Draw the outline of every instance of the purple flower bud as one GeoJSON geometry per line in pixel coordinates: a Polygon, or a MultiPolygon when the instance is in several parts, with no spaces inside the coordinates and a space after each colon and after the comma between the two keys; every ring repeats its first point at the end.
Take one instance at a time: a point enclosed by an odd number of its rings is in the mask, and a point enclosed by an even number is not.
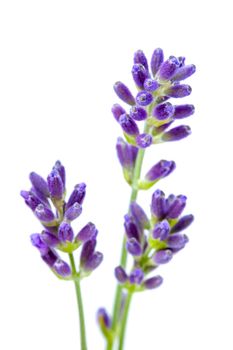
{"type": "Polygon", "coordinates": [[[141,233],[138,226],[136,224],[133,220],[132,217],[127,214],[126,216],[125,214],[125,220],[124,225],[126,233],[126,234],[129,239],[134,238],[139,242],[140,242],[141,238],[141,233]]]}
{"type": "Polygon", "coordinates": [[[30,180],[32,184],[32,185],[36,191],[44,197],[49,197],[49,192],[47,183],[41,176],[34,172],[31,172],[29,176],[30,180]]]}
{"type": "Polygon", "coordinates": [[[174,57],[170,57],[168,60],[164,61],[160,67],[159,72],[158,70],[158,75],[161,80],[170,80],[174,75],[176,71],[179,66],[179,64],[178,60],[174,57]]]}
{"type": "Polygon", "coordinates": [[[139,243],[135,238],[132,238],[128,240],[126,244],[127,251],[134,256],[140,256],[142,253],[142,249],[139,243]]]}
{"type": "Polygon", "coordinates": [[[42,234],[42,239],[49,247],[53,247],[57,246],[60,242],[56,235],[48,231],[43,231],[42,234]]]}
{"type": "Polygon", "coordinates": [[[144,273],[143,272],[140,268],[135,268],[137,269],[134,269],[131,273],[129,277],[129,280],[131,284],[141,284],[142,281],[144,277],[144,273]]]}
{"type": "Polygon", "coordinates": [[[74,233],[72,228],[69,223],[63,222],[62,222],[59,227],[58,232],[58,237],[60,241],[64,242],[68,241],[72,242],[73,241],[74,233]]]}
{"type": "Polygon", "coordinates": [[[173,122],[175,120],[171,120],[167,123],[166,121],[166,123],[161,125],[157,127],[154,127],[154,134],[155,136],[160,134],[162,133],[169,128],[169,127],[173,122]]]}
{"type": "Polygon", "coordinates": [[[173,116],[175,109],[173,105],[170,103],[168,102],[157,105],[155,108],[154,108],[152,113],[153,117],[154,117],[159,120],[165,120],[171,118],[173,116]]]}
{"type": "Polygon", "coordinates": [[[195,109],[194,105],[186,104],[184,105],[180,105],[174,106],[175,108],[173,117],[176,119],[180,119],[185,118],[190,116],[195,113],[195,109]]]}
{"type": "Polygon", "coordinates": [[[96,239],[91,239],[83,244],[80,259],[80,265],[83,266],[86,264],[86,263],[91,257],[94,253],[96,245],[96,239]]]}
{"type": "Polygon", "coordinates": [[[147,181],[151,181],[152,182],[165,177],[169,175],[175,168],[176,166],[174,161],[161,160],[153,166],[148,172],[145,177],[147,181]]]}
{"type": "Polygon", "coordinates": [[[135,100],[132,94],[128,88],[129,87],[125,86],[122,82],[116,82],[114,86],[114,90],[118,97],[126,103],[130,105],[134,105],[135,104],[135,100]]]}
{"type": "Polygon", "coordinates": [[[180,249],[184,247],[186,240],[184,236],[185,235],[178,234],[180,233],[175,233],[170,235],[167,240],[168,247],[171,249],[180,249]]]}
{"type": "Polygon", "coordinates": [[[132,70],[132,75],[136,85],[141,89],[143,89],[145,80],[148,78],[148,72],[145,67],[141,64],[134,64],[132,70]]]}
{"type": "Polygon", "coordinates": [[[145,120],[147,117],[147,113],[145,109],[141,107],[137,106],[132,106],[134,107],[131,107],[130,111],[130,115],[133,119],[138,121],[145,120]]]}
{"type": "Polygon", "coordinates": [[[74,189],[70,196],[70,197],[66,205],[66,210],[72,206],[73,204],[77,202],[78,203],[81,205],[83,202],[85,197],[86,191],[86,187],[85,183],[79,183],[81,184],[77,184],[74,189]]]}
{"type": "Polygon", "coordinates": [[[40,221],[46,222],[50,222],[54,220],[55,218],[54,214],[53,213],[49,208],[42,204],[39,204],[36,208],[34,212],[37,217],[40,221]]]}
{"type": "Polygon", "coordinates": [[[49,249],[47,252],[42,254],[41,257],[46,264],[50,267],[53,267],[56,262],[59,258],[57,254],[53,249],[49,249]]]}
{"type": "Polygon", "coordinates": [[[101,263],[103,260],[103,254],[99,252],[96,252],[92,254],[83,265],[83,269],[86,271],[92,271],[98,267],[101,263]]]}
{"type": "Polygon", "coordinates": [[[145,90],[151,92],[149,91],[153,91],[157,90],[160,85],[159,84],[156,80],[149,78],[145,80],[144,84],[144,88],[145,90]]]}
{"type": "Polygon", "coordinates": [[[171,129],[163,134],[162,139],[164,141],[177,141],[182,139],[190,135],[191,133],[191,129],[189,126],[185,125],[181,125],[176,127],[172,129],[171,129]]]}
{"type": "Polygon", "coordinates": [[[170,231],[170,226],[167,220],[163,220],[163,221],[157,223],[154,228],[152,232],[152,235],[154,239],[160,239],[162,241],[166,240],[168,238],[170,231]]]}
{"type": "Polygon", "coordinates": [[[137,145],[141,148],[145,148],[149,147],[152,143],[153,139],[151,135],[149,134],[144,133],[142,134],[141,134],[136,137],[136,141],[137,145]]]}
{"type": "Polygon", "coordinates": [[[61,177],[58,171],[55,169],[56,170],[52,170],[47,179],[48,183],[48,186],[51,197],[52,197],[59,200],[60,199],[62,199],[64,192],[64,185],[61,177]]]}
{"type": "Polygon", "coordinates": [[[167,263],[172,259],[173,255],[171,250],[167,249],[165,250],[161,250],[156,252],[154,256],[154,260],[156,264],[160,265],[161,264],[165,264],[167,263]]]}
{"type": "Polygon", "coordinates": [[[134,63],[136,64],[140,64],[144,66],[147,71],[148,71],[148,64],[147,59],[143,51],[141,50],[139,50],[135,52],[134,57],[134,63]]]}
{"type": "Polygon", "coordinates": [[[122,114],[119,119],[119,123],[121,126],[124,132],[129,135],[135,136],[139,134],[139,130],[137,125],[133,118],[126,114],[122,114]]]}
{"type": "Polygon", "coordinates": [[[162,219],[166,216],[167,210],[167,205],[165,197],[165,195],[161,190],[157,190],[153,193],[152,197],[151,210],[152,214],[158,218],[158,219],[162,219]]]}
{"type": "Polygon", "coordinates": [[[118,104],[114,104],[111,110],[112,112],[114,117],[117,121],[118,122],[121,115],[126,113],[126,112],[123,107],[122,107],[118,104]]]}
{"type": "Polygon", "coordinates": [[[116,144],[117,153],[119,160],[123,168],[132,169],[134,166],[138,151],[138,148],[127,143],[122,139],[124,138],[119,137],[117,140],[117,146],[116,144]]]}
{"type": "Polygon", "coordinates": [[[154,76],[157,73],[160,67],[164,60],[164,57],[163,50],[159,48],[158,48],[154,50],[151,61],[151,70],[154,76]]]}
{"type": "Polygon", "coordinates": [[[31,234],[30,238],[31,240],[32,245],[37,248],[40,252],[41,254],[45,254],[47,253],[49,249],[47,244],[46,244],[42,238],[41,234],[40,234],[34,233],[36,234],[31,234]]]}
{"type": "Polygon", "coordinates": [[[41,200],[30,191],[21,191],[20,194],[24,199],[26,204],[34,211],[38,205],[42,204],[41,200]]]}
{"type": "Polygon", "coordinates": [[[179,220],[172,228],[171,231],[171,233],[174,233],[182,231],[188,227],[193,221],[194,220],[194,216],[191,214],[184,216],[181,218],[179,220]]]}
{"type": "Polygon", "coordinates": [[[147,289],[154,289],[158,287],[163,283],[163,279],[162,277],[158,275],[148,279],[143,282],[143,286],[147,289]]]}
{"type": "Polygon", "coordinates": [[[105,309],[106,308],[100,308],[97,312],[97,320],[102,330],[102,328],[109,329],[111,328],[111,320],[108,314],[105,309]]]}
{"type": "Polygon", "coordinates": [[[187,197],[183,195],[179,195],[170,203],[167,214],[167,218],[171,219],[175,219],[179,217],[184,209],[186,205],[186,203],[187,197]]]}
{"type": "Polygon", "coordinates": [[[94,224],[90,222],[87,224],[80,230],[75,239],[77,241],[85,242],[93,238],[96,238],[97,232],[97,230],[94,224]]]}
{"type": "Polygon", "coordinates": [[[71,269],[69,265],[69,264],[62,260],[61,259],[57,259],[53,266],[53,268],[57,274],[61,276],[62,277],[67,277],[71,276],[71,269]]]}
{"type": "Polygon", "coordinates": [[[150,104],[153,100],[153,95],[150,93],[146,91],[142,91],[138,93],[136,97],[136,101],[138,105],[142,106],[146,106],[150,104]]]}
{"type": "Polygon", "coordinates": [[[53,168],[53,170],[59,171],[58,172],[59,174],[63,184],[63,185],[65,189],[66,177],[65,168],[61,163],[59,160],[57,161],[56,162],[53,168]]]}
{"type": "Polygon", "coordinates": [[[181,85],[174,85],[169,88],[165,91],[165,94],[170,97],[176,98],[180,98],[185,97],[190,95],[192,91],[192,88],[188,85],[183,84],[181,85]]]}
{"type": "Polygon", "coordinates": [[[115,271],[115,276],[119,283],[125,283],[128,279],[128,277],[124,269],[120,266],[119,266],[117,267],[116,267],[114,271],[115,271]]]}
{"type": "Polygon", "coordinates": [[[180,81],[184,80],[190,76],[195,73],[196,69],[196,66],[192,64],[190,65],[183,65],[182,67],[178,68],[175,74],[172,78],[173,81],[180,81]]]}
{"type": "Polygon", "coordinates": [[[65,211],[65,218],[70,221],[72,221],[76,219],[78,217],[79,217],[82,212],[82,208],[80,204],[77,202],[74,203],[74,204],[65,211]]]}
{"type": "Polygon", "coordinates": [[[150,222],[146,214],[142,208],[135,202],[131,202],[130,207],[130,211],[134,219],[138,224],[141,228],[142,229],[149,229],[150,227],[150,222]]]}

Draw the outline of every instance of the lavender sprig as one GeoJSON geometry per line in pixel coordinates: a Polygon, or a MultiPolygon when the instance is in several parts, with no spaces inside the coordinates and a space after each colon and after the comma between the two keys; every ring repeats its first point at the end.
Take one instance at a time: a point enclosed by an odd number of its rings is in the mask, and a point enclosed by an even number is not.
{"type": "Polygon", "coordinates": [[[123,350],[126,323],[130,302],[134,292],[159,287],[162,282],[162,277],[158,275],[148,278],[147,275],[161,264],[170,261],[173,255],[183,248],[187,242],[187,237],[179,232],[186,228],[193,220],[193,216],[189,215],[180,218],[187,197],[171,195],[166,199],[162,191],[154,191],[151,208],[152,214],[151,220],[148,220],[143,210],[136,201],[139,190],[147,190],[172,172],[176,166],[174,161],[160,160],[141,178],[141,171],[145,150],[155,144],[180,140],[190,135],[191,131],[190,127],[186,125],[171,126],[181,119],[191,116],[194,112],[194,106],[189,104],[177,105],[167,101],[171,98],[182,98],[190,95],[192,90],[189,85],[181,83],[196,71],[195,65],[185,65],[185,58],[171,56],[165,60],[163,50],[159,48],[154,50],[150,63],[151,71],[145,54],[140,50],[135,53],[132,71],[132,76],[138,92],[135,96],[126,85],[119,81],[114,85],[114,89],[119,98],[130,106],[129,112],[119,104],[113,106],[112,112],[123,132],[124,138],[118,139],[117,148],[117,154],[120,161],[125,179],[131,187],[131,192],[129,210],[125,218],[125,233],[122,249],[120,264],[115,270],[115,274],[119,283],[117,287],[110,330],[114,339],[106,337],[107,345],[107,350],[112,350],[115,340],[119,339],[119,350],[123,350]],[[133,256],[133,266],[128,274],[126,271],[127,252],[133,256]],[[122,315],[119,310],[122,302],[123,289],[127,290],[126,304],[122,315]],[[144,126],[140,127],[143,121],[144,126]]]}
{"type": "Polygon", "coordinates": [[[38,173],[32,172],[29,177],[33,187],[28,191],[21,191],[21,196],[24,198],[25,202],[39,220],[43,227],[42,233],[35,233],[31,235],[31,242],[39,251],[42,259],[59,279],[66,280],[73,280],[75,285],[80,323],[80,338],[82,350],[87,350],[84,314],[80,283],[81,279],[91,274],[93,270],[99,266],[103,259],[103,254],[95,250],[98,231],[93,223],[89,222],[77,233],[72,229],[72,222],[82,214],[82,206],[85,196],[87,186],[83,183],[76,185],[68,200],[65,199],[66,195],[65,168],[58,160],[45,181],[38,173]],[[81,250],[78,270],[76,267],[74,255],[78,249],[81,250]],[[64,253],[69,256],[70,264],[60,257],[60,253],[64,253]]]}

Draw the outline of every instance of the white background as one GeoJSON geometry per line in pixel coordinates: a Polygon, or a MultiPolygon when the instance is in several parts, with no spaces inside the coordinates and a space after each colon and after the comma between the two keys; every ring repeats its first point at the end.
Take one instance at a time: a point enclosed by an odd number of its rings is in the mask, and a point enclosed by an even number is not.
{"type": "MultiPolygon", "coordinates": [[[[126,349],[186,349],[233,349],[232,335],[232,255],[233,235],[231,223],[232,217],[232,92],[232,14],[230,1],[163,1],[135,0],[61,1],[57,0],[21,1],[2,0],[0,7],[0,110],[1,214],[0,267],[1,271],[0,346],[3,350],[19,349],[32,350],[47,349],[79,349],[78,325],[73,284],[58,281],[40,259],[38,252],[29,243],[29,233],[40,231],[40,225],[18,195],[20,190],[29,188],[28,174],[32,169],[46,177],[56,159],[60,159],[66,166],[68,175],[68,190],[71,191],[74,184],[83,181],[87,182],[88,188],[83,214],[76,224],[76,230],[90,220],[96,223],[100,231],[98,247],[105,255],[104,263],[90,278],[83,282],[83,290],[89,338],[89,350],[104,349],[104,342],[96,326],[95,315],[96,309],[103,305],[111,309],[115,283],[112,271],[118,263],[123,230],[122,221],[128,205],[129,189],[123,181],[120,167],[115,155],[115,140],[122,132],[110,113],[111,105],[118,101],[111,86],[120,79],[133,88],[130,70],[134,51],[140,48],[150,57],[155,47],[162,47],[167,55],[185,55],[188,63],[195,63],[198,71],[189,81],[193,88],[193,94],[185,100],[196,105],[196,114],[188,120],[194,133],[182,142],[152,147],[147,151],[144,172],[161,158],[177,160],[177,171],[160,183],[160,188],[169,193],[186,194],[189,199],[186,213],[194,213],[196,220],[189,232],[190,243],[171,263],[160,269],[165,281],[160,289],[135,296],[131,310],[126,345],[126,349]]],[[[140,195],[139,200],[148,210],[152,191],[140,195]]]]}

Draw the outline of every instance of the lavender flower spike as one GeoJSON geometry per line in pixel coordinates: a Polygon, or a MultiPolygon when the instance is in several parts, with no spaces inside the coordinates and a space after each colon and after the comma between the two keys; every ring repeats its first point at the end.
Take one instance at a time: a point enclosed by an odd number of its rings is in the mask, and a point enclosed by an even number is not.
{"type": "Polygon", "coordinates": [[[135,100],[132,94],[128,88],[129,87],[125,86],[122,82],[116,82],[114,86],[114,90],[119,98],[126,103],[130,105],[134,105],[135,104],[135,100]]]}

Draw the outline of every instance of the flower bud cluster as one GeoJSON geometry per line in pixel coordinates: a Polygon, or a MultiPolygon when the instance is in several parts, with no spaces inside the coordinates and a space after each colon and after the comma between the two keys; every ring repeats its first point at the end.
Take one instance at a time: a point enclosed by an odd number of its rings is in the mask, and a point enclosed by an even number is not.
{"type": "Polygon", "coordinates": [[[186,205],[186,197],[183,195],[176,196],[172,194],[166,198],[164,193],[160,190],[156,190],[152,195],[151,210],[151,218],[149,219],[144,211],[136,202],[132,202],[130,206],[130,212],[125,217],[124,225],[126,234],[126,249],[133,257],[134,264],[132,269],[128,275],[122,266],[115,267],[115,275],[119,283],[123,284],[125,288],[135,291],[141,291],[145,289],[152,289],[157,287],[162,284],[162,277],[158,275],[148,278],[146,276],[160,265],[168,263],[178,251],[184,248],[189,239],[183,232],[194,220],[193,214],[182,216],[182,213],[186,205]]]}
{"type": "Polygon", "coordinates": [[[25,202],[42,224],[44,228],[41,233],[35,233],[31,235],[31,243],[39,250],[42,259],[58,277],[66,279],[73,277],[82,277],[88,274],[100,265],[102,261],[103,257],[102,253],[95,251],[96,243],[96,239],[98,232],[94,224],[90,222],[85,225],[78,233],[75,233],[72,227],[72,221],[79,217],[82,212],[82,206],[86,192],[86,185],[83,183],[76,185],[67,201],[65,200],[66,194],[66,189],[65,168],[58,160],[46,180],[33,171],[29,176],[32,186],[29,191],[21,191],[21,196],[24,198],[25,202]],[[82,247],[80,257],[79,272],[78,276],[72,276],[71,266],[59,256],[58,251],[69,254],[81,246],[82,247]]]}
{"type": "Polygon", "coordinates": [[[115,83],[114,89],[118,97],[131,107],[128,113],[121,105],[117,104],[113,105],[112,112],[115,118],[121,127],[127,141],[136,147],[143,148],[149,147],[151,144],[156,143],[179,140],[189,135],[192,132],[189,126],[183,125],[167,130],[173,122],[190,116],[194,113],[195,109],[193,105],[189,104],[175,105],[167,101],[171,98],[182,98],[190,95],[192,90],[189,85],[180,83],[195,73],[196,68],[193,64],[185,65],[185,58],[171,56],[164,61],[164,54],[162,49],[156,48],[153,53],[150,64],[150,68],[146,57],[142,50],[138,50],[134,56],[134,63],[132,69],[132,76],[138,92],[135,97],[126,85],[119,81],[115,83]],[[146,131],[140,131],[140,121],[144,121],[147,126],[146,131]]]}

